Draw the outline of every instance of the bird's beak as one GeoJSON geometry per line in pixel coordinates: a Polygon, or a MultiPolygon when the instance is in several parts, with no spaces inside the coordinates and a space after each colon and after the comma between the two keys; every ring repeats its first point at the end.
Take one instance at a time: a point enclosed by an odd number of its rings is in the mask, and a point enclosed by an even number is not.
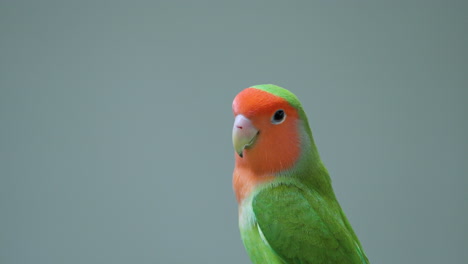
{"type": "Polygon", "coordinates": [[[239,114],[235,118],[232,135],[233,145],[236,152],[242,159],[243,155],[243,150],[250,146],[254,143],[259,131],[255,128],[250,120],[243,115],[239,114]]]}

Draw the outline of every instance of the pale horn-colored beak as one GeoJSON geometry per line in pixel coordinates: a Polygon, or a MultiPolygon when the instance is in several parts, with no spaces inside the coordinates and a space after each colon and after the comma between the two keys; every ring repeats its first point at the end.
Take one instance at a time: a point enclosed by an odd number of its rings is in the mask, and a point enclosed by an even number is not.
{"type": "Polygon", "coordinates": [[[243,115],[239,114],[235,118],[232,135],[233,145],[236,152],[242,159],[243,155],[243,150],[248,147],[252,145],[255,141],[256,137],[258,134],[258,129],[255,128],[250,120],[243,115]]]}

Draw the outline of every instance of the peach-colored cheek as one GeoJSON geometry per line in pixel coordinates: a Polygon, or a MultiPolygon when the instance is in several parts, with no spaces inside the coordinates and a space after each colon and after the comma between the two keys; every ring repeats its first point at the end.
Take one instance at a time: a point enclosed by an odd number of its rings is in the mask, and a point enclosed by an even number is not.
{"type": "MultiPolygon", "coordinates": [[[[289,119],[278,125],[274,125],[269,122],[256,122],[260,130],[258,140],[252,148],[252,149],[247,150],[246,156],[249,167],[258,174],[262,175],[267,174],[272,174],[292,167],[298,159],[300,154],[299,137],[296,122],[296,117],[294,114],[294,109],[288,109],[290,113],[289,119]]],[[[268,118],[269,121],[269,116],[265,116],[268,118]]]]}

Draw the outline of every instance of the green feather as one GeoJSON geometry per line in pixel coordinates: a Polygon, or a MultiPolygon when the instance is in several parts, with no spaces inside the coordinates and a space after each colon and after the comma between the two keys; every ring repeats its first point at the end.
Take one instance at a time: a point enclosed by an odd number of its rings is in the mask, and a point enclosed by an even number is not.
{"type": "Polygon", "coordinates": [[[253,87],[283,98],[298,111],[300,119],[299,126],[301,137],[301,155],[296,164],[290,169],[278,173],[274,181],[258,186],[255,190],[241,205],[240,227],[242,239],[251,259],[255,263],[282,263],[286,264],[327,263],[369,263],[360,243],[339,204],[333,191],[328,171],[322,163],[313,139],[306,115],[299,101],[295,95],[286,89],[270,84],[253,86],[253,87]]]}
{"type": "Polygon", "coordinates": [[[265,91],[272,94],[282,98],[289,102],[289,104],[290,104],[297,109],[302,108],[301,105],[300,101],[298,99],[293,93],[288,90],[272,84],[265,84],[261,85],[252,86],[253,89],[254,88],[265,91]]]}

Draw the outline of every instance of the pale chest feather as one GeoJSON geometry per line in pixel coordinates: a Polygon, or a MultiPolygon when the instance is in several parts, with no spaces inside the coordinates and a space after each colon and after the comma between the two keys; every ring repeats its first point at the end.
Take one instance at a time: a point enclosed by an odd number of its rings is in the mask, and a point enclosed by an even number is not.
{"type": "Polygon", "coordinates": [[[277,255],[274,251],[270,246],[261,229],[256,220],[252,205],[253,195],[252,195],[243,201],[239,207],[239,226],[242,240],[247,251],[253,263],[265,263],[280,264],[284,263],[277,255]]]}

